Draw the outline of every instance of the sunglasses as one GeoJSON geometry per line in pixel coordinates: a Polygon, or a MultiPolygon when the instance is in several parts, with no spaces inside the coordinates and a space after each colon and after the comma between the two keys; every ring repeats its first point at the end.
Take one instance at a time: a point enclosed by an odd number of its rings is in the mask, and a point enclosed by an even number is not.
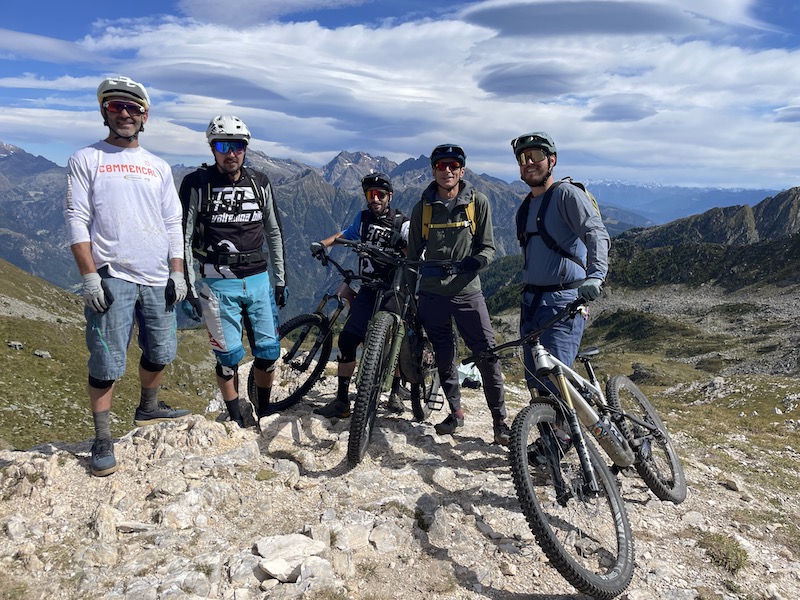
{"type": "Polygon", "coordinates": [[[435,169],[442,172],[447,170],[454,171],[462,168],[462,164],[457,161],[440,161],[435,164],[435,169]]]}
{"type": "Polygon", "coordinates": [[[105,101],[102,107],[111,113],[122,113],[125,109],[130,116],[140,115],[145,113],[146,109],[142,106],[136,103],[121,101],[115,101],[105,101]]]}
{"type": "Polygon", "coordinates": [[[386,191],[375,189],[366,191],[366,196],[368,200],[378,199],[379,200],[383,200],[388,197],[388,193],[386,191]]]}
{"type": "Polygon", "coordinates": [[[232,141],[216,141],[212,144],[215,151],[221,154],[226,154],[232,151],[236,154],[239,154],[243,152],[246,146],[245,142],[241,140],[236,140],[232,141]]]}
{"type": "Polygon", "coordinates": [[[533,149],[528,149],[521,152],[517,155],[517,159],[520,166],[524,166],[530,161],[537,163],[544,160],[548,155],[545,151],[539,148],[531,148],[533,149]]]}

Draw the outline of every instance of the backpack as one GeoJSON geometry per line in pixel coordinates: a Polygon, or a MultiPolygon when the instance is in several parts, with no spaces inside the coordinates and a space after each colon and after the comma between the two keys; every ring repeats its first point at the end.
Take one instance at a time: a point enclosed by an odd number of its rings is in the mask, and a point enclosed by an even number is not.
{"type": "MultiPolygon", "coordinates": [[[[400,210],[390,209],[394,214],[392,224],[392,232],[390,241],[390,245],[395,248],[400,248],[402,240],[402,226],[406,219],[405,215],[400,210]]],[[[359,234],[361,241],[365,241],[366,234],[369,224],[364,218],[364,213],[369,213],[369,210],[362,211],[362,215],[359,234]]]]}
{"type": "MultiPolygon", "coordinates": [[[[261,251],[243,254],[239,253],[227,253],[223,256],[216,252],[203,249],[203,227],[199,214],[194,225],[194,229],[192,237],[192,248],[193,254],[199,257],[205,262],[213,262],[217,264],[240,264],[242,258],[251,261],[265,259],[265,254],[261,251]],[[218,261],[227,260],[237,255],[239,262],[232,263],[218,261]]],[[[197,170],[200,187],[205,187],[206,191],[198,208],[200,213],[210,213],[213,205],[212,198],[212,178],[209,171],[212,167],[203,162],[202,168],[197,170]]],[[[242,170],[248,177],[259,209],[264,211],[266,202],[261,185],[257,183],[255,171],[243,166],[242,170]]],[[[188,207],[183,207],[185,222],[188,207]]],[[[276,218],[281,228],[279,217],[276,208],[276,218]]]]}
{"type": "MultiPolygon", "coordinates": [[[[205,168],[196,170],[201,180],[201,184],[207,187],[203,204],[199,207],[201,212],[210,212],[212,203],[211,195],[211,176],[209,172],[210,166],[204,162],[201,166],[205,168]]],[[[248,176],[259,208],[263,211],[265,204],[265,200],[261,186],[257,184],[255,172],[247,167],[242,166],[242,171],[248,176]]]]}
{"type": "Polygon", "coordinates": [[[459,227],[469,227],[473,236],[476,230],[475,208],[474,195],[475,191],[473,190],[469,203],[465,205],[465,209],[467,220],[449,223],[437,224],[431,223],[432,217],[432,205],[423,201],[422,224],[422,236],[423,240],[429,239],[429,229],[437,229],[459,227]]]}
{"type": "Polygon", "coordinates": [[[583,262],[573,254],[559,246],[555,240],[546,230],[544,217],[556,188],[563,183],[569,183],[581,189],[587,196],[592,203],[599,217],[600,211],[596,198],[587,189],[583,183],[575,181],[568,177],[564,177],[551,185],[545,193],[536,218],[537,233],[526,232],[526,228],[531,199],[530,195],[526,196],[516,214],[516,231],[518,240],[524,254],[529,239],[536,235],[541,236],[542,240],[549,249],[585,268],[583,262]]]}

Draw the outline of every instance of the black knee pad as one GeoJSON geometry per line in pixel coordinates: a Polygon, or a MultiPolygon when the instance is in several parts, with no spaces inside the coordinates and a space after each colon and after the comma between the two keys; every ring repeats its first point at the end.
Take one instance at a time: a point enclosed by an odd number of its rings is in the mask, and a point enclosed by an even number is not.
{"type": "Polygon", "coordinates": [[[338,362],[347,363],[354,362],[356,359],[358,346],[362,343],[363,339],[359,336],[352,332],[344,329],[339,336],[338,341],[339,353],[338,362]]]}
{"type": "Polygon", "coordinates": [[[146,371],[155,373],[161,371],[165,368],[166,364],[160,364],[151,362],[146,358],[142,355],[140,362],[140,366],[146,371]]]}
{"type": "Polygon", "coordinates": [[[88,381],[89,385],[94,388],[99,389],[108,389],[113,385],[115,380],[100,380],[93,377],[89,374],[88,381]]]}
{"type": "Polygon", "coordinates": [[[262,371],[270,372],[275,369],[275,359],[267,359],[255,357],[253,367],[262,371]]]}
{"type": "Polygon", "coordinates": [[[225,381],[229,381],[234,378],[238,371],[238,365],[231,367],[227,367],[217,362],[216,365],[216,374],[225,381]]]}

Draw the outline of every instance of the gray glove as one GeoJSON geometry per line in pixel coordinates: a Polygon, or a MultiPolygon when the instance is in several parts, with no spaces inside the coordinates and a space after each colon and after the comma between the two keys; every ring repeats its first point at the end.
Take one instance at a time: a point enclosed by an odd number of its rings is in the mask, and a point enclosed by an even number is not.
{"type": "Polygon", "coordinates": [[[603,280],[596,278],[586,278],[580,285],[577,290],[580,298],[591,301],[596,299],[600,296],[603,280]]]}
{"type": "Polygon", "coordinates": [[[174,271],[170,273],[165,294],[168,306],[172,306],[183,301],[186,297],[188,291],[184,273],[174,271]]]}
{"type": "Polygon", "coordinates": [[[102,283],[102,278],[97,272],[82,275],[82,284],[83,288],[82,293],[85,304],[90,309],[95,312],[102,313],[107,310],[111,302],[106,297],[106,291],[102,283]]]}

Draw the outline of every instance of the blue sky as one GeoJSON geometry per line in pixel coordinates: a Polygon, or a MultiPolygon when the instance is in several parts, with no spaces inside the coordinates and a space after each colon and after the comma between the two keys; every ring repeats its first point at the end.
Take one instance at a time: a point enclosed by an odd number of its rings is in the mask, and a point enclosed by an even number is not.
{"type": "Polygon", "coordinates": [[[252,147],[269,155],[322,166],[342,150],[362,151],[399,161],[429,153],[436,144],[455,141],[465,147],[470,168],[510,181],[519,176],[508,141],[517,135],[538,129],[550,132],[560,150],[556,175],[666,184],[783,189],[800,185],[797,144],[800,127],[800,6],[791,0],[495,0],[437,3],[426,0],[240,0],[226,5],[214,0],[140,0],[131,4],[41,1],[6,5],[0,27],[0,140],[64,165],[70,153],[105,136],[95,97],[96,86],[105,75],[126,75],[146,84],[154,103],[141,144],[173,163],[194,165],[211,158],[203,134],[210,117],[227,112],[241,117],[254,133],[252,147]]]}

